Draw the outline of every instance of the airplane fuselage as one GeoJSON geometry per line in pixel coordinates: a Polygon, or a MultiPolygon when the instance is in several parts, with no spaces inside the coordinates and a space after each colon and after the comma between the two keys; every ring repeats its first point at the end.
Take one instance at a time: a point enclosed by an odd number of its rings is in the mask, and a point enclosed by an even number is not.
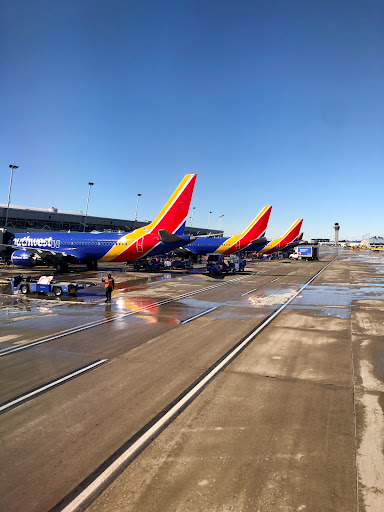
{"type": "MultiPolygon", "coordinates": [[[[145,228],[141,228],[142,232],[135,231],[130,233],[81,233],[71,232],[67,233],[57,232],[42,235],[41,233],[16,233],[12,244],[16,251],[34,249],[39,257],[39,250],[42,258],[49,256],[50,251],[53,259],[57,255],[65,256],[69,262],[106,261],[117,262],[132,261],[141,257],[168,252],[177,247],[183,245],[181,241],[163,243],[158,235],[145,232],[145,228]]],[[[191,239],[187,236],[181,236],[186,245],[191,239]]]]}
{"type": "MultiPolygon", "coordinates": [[[[224,238],[205,237],[195,240],[191,243],[184,247],[191,252],[196,255],[204,255],[212,253],[223,254],[230,254],[244,250],[249,251],[248,246],[244,247],[244,244],[238,243],[233,244],[233,237],[224,238]]],[[[253,242],[252,246],[257,248],[251,250],[256,250],[260,249],[264,247],[265,243],[258,244],[253,242]]]]}

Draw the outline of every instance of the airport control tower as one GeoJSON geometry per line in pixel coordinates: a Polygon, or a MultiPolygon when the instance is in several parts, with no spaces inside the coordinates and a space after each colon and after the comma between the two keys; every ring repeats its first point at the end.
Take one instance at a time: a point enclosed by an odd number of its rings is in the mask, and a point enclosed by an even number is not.
{"type": "Polygon", "coordinates": [[[339,237],[339,233],[340,225],[336,222],[334,225],[335,235],[334,240],[335,238],[335,245],[338,246],[339,237]]]}

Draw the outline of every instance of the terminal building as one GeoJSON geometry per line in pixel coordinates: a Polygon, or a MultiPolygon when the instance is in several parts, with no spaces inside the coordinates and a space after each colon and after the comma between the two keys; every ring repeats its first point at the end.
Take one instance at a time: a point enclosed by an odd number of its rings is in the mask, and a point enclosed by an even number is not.
{"type": "MultiPolygon", "coordinates": [[[[0,226],[5,227],[10,233],[23,232],[73,231],[82,232],[86,220],[86,231],[100,231],[129,232],[139,227],[147,225],[150,221],[143,222],[139,221],[98,217],[90,215],[85,216],[82,212],[72,212],[60,211],[56,208],[47,209],[23,207],[13,205],[9,207],[7,226],[5,224],[7,209],[7,205],[0,205],[0,226]]],[[[208,235],[218,237],[223,236],[223,231],[218,230],[186,226],[185,231],[185,235],[208,235]]]]}

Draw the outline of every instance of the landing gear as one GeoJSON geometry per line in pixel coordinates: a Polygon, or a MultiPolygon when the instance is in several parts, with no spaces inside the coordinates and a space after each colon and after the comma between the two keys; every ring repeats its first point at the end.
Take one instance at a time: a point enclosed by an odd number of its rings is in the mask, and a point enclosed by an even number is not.
{"type": "Polygon", "coordinates": [[[68,266],[67,262],[63,261],[57,261],[55,265],[57,271],[63,273],[68,271],[68,266]]]}
{"type": "Polygon", "coordinates": [[[97,261],[88,261],[87,264],[87,268],[89,271],[96,270],[97,270],[98,266],[97,261]]]}

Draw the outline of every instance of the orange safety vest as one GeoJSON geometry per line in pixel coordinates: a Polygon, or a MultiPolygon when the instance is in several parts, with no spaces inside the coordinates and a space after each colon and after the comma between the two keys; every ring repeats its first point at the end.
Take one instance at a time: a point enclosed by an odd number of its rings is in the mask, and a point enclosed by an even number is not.
{"type": "Polygon", "coordinates": [[[106,278],[105,281],[105,288],[111,287],[112,289],[113,285],[113,279],[106,278]]]}

